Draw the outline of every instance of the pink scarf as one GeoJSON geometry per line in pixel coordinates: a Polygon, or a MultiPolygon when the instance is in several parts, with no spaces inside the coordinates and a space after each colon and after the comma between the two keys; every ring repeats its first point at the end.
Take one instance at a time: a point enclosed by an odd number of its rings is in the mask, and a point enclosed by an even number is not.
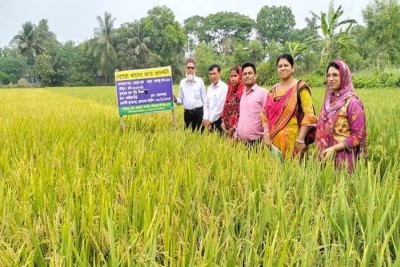
{"type": "MultiPolygon", "coordinates": [[[[278,99],[275,98],[275,93],[271,92],[268,96],[267,101],[265,107],[265,111],[267,115],[268,113],[268,122],[269,128],[271,131],[271,138],[273,138],[277,132],[281,130],[283,126],[285,126],[287,122],[281,123],[280,122],[277,129],[276,125],[277,126],[278,119],[283,119],[282,114],[284,111],[287,105],[289,100],[293,93],[293,90],[297,90],[295,86],[286,91],[284,95],[278,99]],[[279,126],[280,124],[281,126],[280,128],[279,126]]],[[[291,113],[289,118],[293,115],[294,109],[293,112],[289,111],[291,113]]]]}
{"type": "MultiPolygon", "coordinates": [[[[318,147],[321,151],[335,144],[332,131],[337,119],[340,108],[345,105],[347,100],[352,97],[357,97],[354,91],[352,80],[352,76],[348,66],[346,63],[340,60],[333,60],[339,66],[340,80],[340,86],[336,97],[333,91],[334,90],[326,89],[325,99],[317,122],[317,136],[316,143],[318,147]]],[[[362,151],[366,151],[366,143],[364,139],[360,145],[360,148],[362,151]]]]}
{"type": "Polygon", "coordinates": [[[346,100],[355,95],[353,86],[351,73],[348,66],[345,62],[338,60],[333,61],[339,66],[340,80],[340,87],[338,91],[338,95],[335,97],[334,91],[329,89],[326,90],[324,103],[320,115],[320,120],[327,121],[330,117],[336,119],[337,115],[337,111],[345,104],[346,100]]]}

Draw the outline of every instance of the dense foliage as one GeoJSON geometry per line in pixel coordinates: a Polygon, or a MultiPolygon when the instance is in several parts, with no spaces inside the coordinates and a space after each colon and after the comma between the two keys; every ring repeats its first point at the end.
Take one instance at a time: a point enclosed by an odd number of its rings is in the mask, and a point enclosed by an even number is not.
{"type": "Polygon", "coordinates": [[[342,18],[345,11],[341,6],[335,6],[332,0],[326,11],[310,12],[310,17],[306,18],[306,26],[302,28],[295,28],[295,18],[289,6],[265,6],[260,9],[255,20],[236,12],[218,12],[205,17],[193,16],[186,19],[183,25],[176,21],[173,11],[165,6],[158,6],[149,10],[146,16],[123,24],[118,28],[114,23],[116,18],[107,12],[97,18],[98,25],[94,30],[94,37],[79,44],[70,41],[62,44],[57,41],[56,34],[50,30],[47,20],[41,19],[37,25],[31,22],[25,22],[8,47],[0,48],[0,71],[4,73],[1,77],[3,84],[14,83],[20,78],[25,78],[31,83],[40,83],[45,86],[112,84],[115,70],[136,69],[171,65],[175,82],[179,81],[184,75],[182,66],[185,58],[193,57],[197,60],[198,74],[207,80],[207,69],[211,63],[219,63],[226,69],[246,61],[255,62],[260,68],[262,75],[258,77],[261,84],[270,84],[274,79],[274,60],[280,53],[291,53],[295,57],[297,75],[322,76],[326,63],[334,58],[340,58],[348,62],[352,70],[361,73],[358,81],[363,87],[371,81],[373,86],[389,85],[398,87],[398,78],[396,70],[400,65],[399,21],[397,17],[400,11],[400,3],[396,0],[372,0],[363,11],[364,23],[342,18]],[[390,77],[385,81],[378,77],[370,78],[369,73],[390,77]]]}

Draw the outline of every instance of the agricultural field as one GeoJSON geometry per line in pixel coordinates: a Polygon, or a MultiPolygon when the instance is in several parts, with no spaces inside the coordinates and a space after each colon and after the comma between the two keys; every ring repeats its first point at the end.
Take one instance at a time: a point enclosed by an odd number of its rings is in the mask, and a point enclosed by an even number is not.
{"type": "MultiPolygon", "coordinates": [[[[308,162],[287,161],[282,163],[263,149],[257,153],[215,134],[200,134],[183,131],[183,107],[175,108],[177,129],[172,128],[171,112],[129,116],[125,118],[126,129],[121,133],[114,86],[88,88],[10,89],[0,89],[0,266],[393,266],[400,266],[400,89],[371,89],[357,90],[366,108],[369,157],[367,162],[358,165],[353,175],[334,170],[331,163],[321,168],[315,156],[315,147],[311,147],[308,162]]],[[[312,93],[318,113],[323,99],[323,88],[314,88],[312,93]]]]}

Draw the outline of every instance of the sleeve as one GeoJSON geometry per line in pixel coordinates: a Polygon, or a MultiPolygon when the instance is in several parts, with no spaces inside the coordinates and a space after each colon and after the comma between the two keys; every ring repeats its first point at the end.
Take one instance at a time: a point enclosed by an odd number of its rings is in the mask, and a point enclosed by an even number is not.
{"type": "Polygon", "coordinates": [[[303,119],[300,124],[303,126],[303,125],[310,126],[315,126],[317,121],[317,118],[315,114],[313,103],[310,92],[309,90],[304,88],[300,90],[300,100],[304,115],[303,119]]]}
{"type": "Polygon", "coordinates": [[[181,105],[183,103],[184,95],[182,84],[182,82],[181,82],[179,87],[179,91],[177,99],[176,104],[181,105]]]}
{"type": "Polygon", "coordinates": [[[203,101],[203,106],[204,104],[207,100],[207,95],[205,87],[204,82],[205,81],[201,80],[200,89],[201,100],[203,101]]]}
{"type": "Polygon", "coordinates": [[[216,109],[215,112],[212,117],[209,118],[211,122],[215,122],[216,121],[220,118],[221,118],[223,111],[226,98],[228,89],[227,86],[224,86],[221,91],[219,97],[219,101],[216,109]]]}
{"type": "Polygon", "coordinates": [[[268,116],[265,110],[263,109],[261,113],[260,114],[262,125],[265,129],[267,126],[269,121],[268,116]]]}
{"type": "Polygon", "coordinates": [[[346,138],[344,142],[347,149],[351,149],[355,148],[359,146],[362,140],[366,139],[366,122],[364,108],[361,101],[357,98],[353,98],[350,102],[347,108],[347,118],[349,123],[350,131],[350,136],[346,138]]]}
{"type": "MultiPolygon", "coordinates": [[[[209,102],[207,93],[206,93],[204,98],[202,91],[202,88],[200,88],[200,91],[201,97],[203,101],[203,107],[204,105],[203,112],[203,120],[207,120],[211,119],[209,117],[210,110],[209,112],[209,102]]],[[[210,90],[210,88],[207,89],[210,90]]]]}
{"type": "Polygon", "coordinates": [[[265,107],[267,103],[269,94],[269,92],[270,91],[266,90],[266,94],[263,95],[262,102],[263,100],[262,111],[261,110],[260,114],[262,125],[265,129],[268,125],[269,120],[267,112],[265,111],[265,107]]]}
{"type": "Polygon", "coordinates": [[[266,105],[269,93],[270,92],[266,89],[262,89],[266,91],[264,93],[263,91],[262,100],[262,108],[265,109],[265,105],[266,105]]]}

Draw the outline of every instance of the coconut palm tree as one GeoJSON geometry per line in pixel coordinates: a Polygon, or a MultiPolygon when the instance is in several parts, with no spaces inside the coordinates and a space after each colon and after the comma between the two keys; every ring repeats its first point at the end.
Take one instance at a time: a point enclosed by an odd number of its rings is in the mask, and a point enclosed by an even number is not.
{"type": "Polygon", "coordinates": [[[22,30],[15,36],[14,36],[13,40],[17,45],[18,49],[22,55],[23,55],[27,58],[32,58],[36,57],[40,53],[45,51],[45,49],[41,46],[39,36],[37,31],[35,31],[35,25],[30,22],[25,22],[22,26],[22,30]]]}
{"type": "Polygon", "coordinates": [[[144,32],[142,23],[139,21],[135,21],[130,30],[129,33],[128,41],[127,41],[129,46],[133,47],[134,51],[134,55],[135,54],[138,61],[139,67],[145,67],[146,63],[150,58],[153,53],[152,52],[148,47],[150,43],[151,39],[150,37],[145,35],[145,32],[144,32]]]}
{"type": "Polygon", "coordinates": [[[94,37],[91,41],[89,49],[89,53],[93,55],[99,62],[101,71],[105,77],[107,84],[108,80],[108,76],[110,76],[114,70],[115,63],[116,59],[116,52],[113,45],[117,37],[117,33],[114,27],[115,18],[112,18],[111,14],[105,11],[103,19],[101,16],[97,16],[97,20],[100,26],[94,29],[94,37]]]}
{"type": "Polygon", "coordinates": [[[46,51],[44,47],[40,44],[40,38],[36,29],[35,25],[30,22],[25,22],[22,26],[22,30],[13,38],[12,42],[16,44],[19,52],[25,57],[26,63],[25,72],[25,76],[29,76],[29,66],[33,65],[35,57],[40,54],[46,51]]]}
{"type": "Polygon", "coordinates": [[[310,11],[313,16],[320,22],[320,26],[317,28],[320,28],[322,32],[322,42],[323,42],[321,54],[321,65],[326,66],[334,57],[338,56],[339,51],[343,49],[350,49],[353,45],[352,38],[348,35],[353,25],[357,23],[355,19],[348,19],[340,21],[340,17],[343,15],[344,11],[341,5],[335,10],[334,5],[334,1],[330,1],[328,13],[322,12],[318,15],[310,11]],[[343,25],[347,25],[344,31],[341,26],[345,26],[343,25]]]}
{"type": "Polygon", "coordinates": [[[101,16],[97,16],[97,20],[100,26],[94,29],[94,38],[91,47],[90,51],[95,58],[99,59],[101,64],[105,64],[107,60],[115,61],[116,57],[116,53],[114,48],[113,43],[116,37],[116,32],[114,28],[114,24],[115,18],[112,18],[111,14],[105,11],[104,16],[104,20],[101,16]]]}

